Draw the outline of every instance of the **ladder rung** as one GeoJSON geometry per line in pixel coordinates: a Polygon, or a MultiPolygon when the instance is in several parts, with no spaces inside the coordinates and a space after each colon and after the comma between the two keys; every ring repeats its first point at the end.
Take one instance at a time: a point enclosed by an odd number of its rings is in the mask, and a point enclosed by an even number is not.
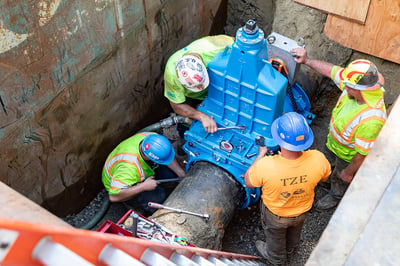
{"type": "Polygon", "coordinates": [[[211,256],[210,255],[207,259],[215,265],[220,266],[226,266],[229,265],[220,260],[215,257],[211,256]]]}
{"type": "Polygon", "coordinates": [[[173,262],[177,265],[180,266],[195,266],[199,265],[187,257],[183,255],[176,252],[175,252],[171,255],[170,260],[173,262]]]}
{"type": "Polygon", "coordinates": [[[191,259],[195,262],[199,264],[200,265],[204,266],[208,266],[215,265],[206,259],[200,256],[195,254],[196,255],[193,255],[191,259]]]}
{"type": "Polygon", "coordinates": [[[32,258],[37,259],[41,262],[46,265],[68,266],[72,265],[79,266],[84,266],[95,265],[85,260],[81,257],[64,246],[51,240],[49,236],[45,236],[47,237],[42,238],[35,247],[32,252],[32,258]]]}
{"type": "Polygon", "coordinates": [[[221,260],[221,261],[230,266],[234,266],[235,264],[230,260],[224,257],[219,259],[221,260]]]}
{"type": "Polygon", "coordinates": [[[142,263],[123,251],[113,247],[109,242],[102,250],[99,255],[98,260],[110,266],[128,265],[137,266],[144,266],[146,265],[142,263]]]}
{"type": "Polygon", "coordinates": [[[152,249],[147,248],[143,253],[140,260],[141,261],[150,266],[157,266],[161,265],[166,266],[175,266],[176,264],[166,258],[158,253],[151,250],[152,249]]]}

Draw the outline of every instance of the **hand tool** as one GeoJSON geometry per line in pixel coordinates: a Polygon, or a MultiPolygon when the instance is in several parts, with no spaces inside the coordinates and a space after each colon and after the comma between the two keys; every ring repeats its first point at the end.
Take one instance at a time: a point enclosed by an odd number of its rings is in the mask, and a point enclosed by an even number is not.
{"type": "Polygon", "coordinates": [[[158,227],[162,229],[163,230],[168,233],[173,234],[173,233],[163,226],[151,220],[148,220],[144,218],[133,212],[129,215],[132,217],[135,219],[136,219],[151,227],[158,227]]]}
{"type": "Polygon", "coordinates": [[[262,136],[257,136],[255,140],[256,144],[257,145],[263,147],[265,146],[265,138],[262,136]]]}
{"type": "Polygon", "coordinates": [[[196,213],[188,211],[187,211],[180,209],[170,207],[160,204],[152,202],[148,202],[148,206],[153,208],[160,209],[165,209],[175,211],[179,213],[184,213],[192,215],[201,217],[206,219],[207,220],[209,219],[210,215],[208,214],[204,214],[196,213]]]}
{"type": "Polygon", "coordinates": [[[166,179],[154,180],[160,183],[173,182],[179,182],[183,179],[181,178],[174,178],[170,179],[166,179]]]}
{"type": "Polygon", "coordinates": [[[220,130],[235,129],[238,129],[243,130],[247,127],[244,125],[240,125],[238,126],[234,126],[221,128],[217,128],[218,132],[220,130]]]}

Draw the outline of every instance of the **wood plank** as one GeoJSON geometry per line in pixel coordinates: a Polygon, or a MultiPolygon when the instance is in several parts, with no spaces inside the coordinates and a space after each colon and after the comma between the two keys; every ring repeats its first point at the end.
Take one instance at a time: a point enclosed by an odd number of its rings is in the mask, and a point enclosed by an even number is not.
{"type": "Polygon", "coordinates": [[[61,226],[72,227],[72,226],[40,206],[36,203],[27,198],[18,192],[14,190],[2,182],[0,182],[0,202],[3,202],[1,209],[0,218],[2,217],[36,223],[44,224],[61,226]]]}
{"type": "Polygon", "coordinates": [[[370,9],[368,13],[365,25],[360,25],[333,15],[329,15],[326,22],[324,32],[330,39],[337,42],[346,47],[365,53],[391,61],[396,63],[400,63],[400,2],[397,0],[371,0],[370,9]]]}
{"type": "Polygon", "coordinates": [[[319,0],[294,0],[298,3],[310,7],[314,8],[327,13],[332,14],[354,21],[358,23],[364,24],[366,19],[370,3],[371,0],[337,0],[333,1],[319,0]]]}

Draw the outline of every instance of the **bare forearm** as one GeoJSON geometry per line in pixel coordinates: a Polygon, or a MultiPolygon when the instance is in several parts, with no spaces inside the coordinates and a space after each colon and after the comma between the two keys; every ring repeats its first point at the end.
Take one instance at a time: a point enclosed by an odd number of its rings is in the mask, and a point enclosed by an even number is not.
{"type": "Polygon", "coordinates": [[[300,64],[304,64],[310,67],[321,74],[325,76],[330,77],[332,68],[333,68],[333,64],[324,61],[316,60],[308,58],[307,53],[307,51],[303,48],[295,48],[291,50],[291,53],[295,62],[300,64]]]}
{"type": "Polygon", "coordinates": [[[136,196],[144,191],[145,191],[143,183],[139,183],[135,185],[128,188],[121,189],[120,193],[113,195],[109,195],[110,201],[113,202],[119,202],[128,200],[136,196]]]}
{"type": "Polygon", "coordinates": [[[202,112],[198,111],[189,105],[185,104],[177,104],[170,102],[171,105],[175,112],[183,116],[200,121],[202,124],[205,130],[210,133],[214,133],[218,130],[217,125],[213,118],[210,116],[202,112]]]}
{"type": "Polygon", "coordinates": [[[183,178],[185,176],[185,172],[183,168],[181,167],[175,157],[174,160],[167,166],[176,174],[178,175],[176,176],[183,178]]]}
{"type": "Polygon", "coordinates": [[[319,73],[327,77],[329,77],[331,76],[331,72],[334,65],[328,62],[318,60],[307,58],[304,63],[306,65],[310,67],[319,73]]]}
{"type": "Polygon", "coordinates": [[[346,182],[349,183],[353,180],[354,177],[364,160],[366,156],[361,154],[357,153],[353,158],[349,165],[344,169],[342,171],[340,174],[340,179],[341,179],[346,182]]]}
{"type": "Polygon", "coordinates": [[[250,188],[254,188],[255,187],[251,184],[249,174],[250,168],[258,161],[265,157],[268,151],[268,148],[265,146],[259,146],[258,150],[258,154],[257,156],[250,167],[247,170],[245,174],[245,183],[246,187],[250,188]]]}
{"type": "Polygon", "coordinates": [[[366,156],[358,153],[356,153],[356,154],[353,158],[349,165],[345,168],[346,172],[354,176],[360,167],[364,160],[366,156]]]}
{"type": "Polygon", "coordinates": [[[204,115],[203,113],[197,110],[189,105],[184,103],[180,104],[178,104],[170,102],[170,104],[175,113],[176,113],[183,116],[188,117],[192,119],[201,120],[201,116],[204,115]]]}

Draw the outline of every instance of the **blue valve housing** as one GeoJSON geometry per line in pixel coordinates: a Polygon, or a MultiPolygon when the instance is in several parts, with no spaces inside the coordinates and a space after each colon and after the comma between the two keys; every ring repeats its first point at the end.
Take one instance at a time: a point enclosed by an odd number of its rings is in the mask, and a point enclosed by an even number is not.
{"type": "Polygon", "coordinates": [[[279,150],[279,146],[272,138],[270,129],[273,121],[286,112],[296,111],[306,116],[310,124],[313,116],[310,112],[310,105],[307,95],[297,83],[290,85],[288,77],[280,73],[270,62],[268,56],[268,44],[263,31],[256,26],[250,25],[248,21],[245,26],[239,29],[236,34],[236,39],[232,46],[228,46],[225,51],[217,55],[208,65],[208,70],[210,81],[207,98],[199,105],[198,110],[205,113],[214,118],[219,128],[224,128],[212,134],[205,131],[200,121],[195,120],[185,134],[186,142],[183,147],[188,156],[187,171],[196,161],[206,161],[214,164],[226,170],[243,186],[246,195],[241,208],[245,208],[259,200],[260,196],[260,188],[246,188],[244,181],[244,175],[248,167],[252,164],[258,153],[258,146],[255,141],[257,137],[263,136],[268,149],[275,152],[279,150]],[[291,95],[287,92],[291,88],[291,95]]]}

